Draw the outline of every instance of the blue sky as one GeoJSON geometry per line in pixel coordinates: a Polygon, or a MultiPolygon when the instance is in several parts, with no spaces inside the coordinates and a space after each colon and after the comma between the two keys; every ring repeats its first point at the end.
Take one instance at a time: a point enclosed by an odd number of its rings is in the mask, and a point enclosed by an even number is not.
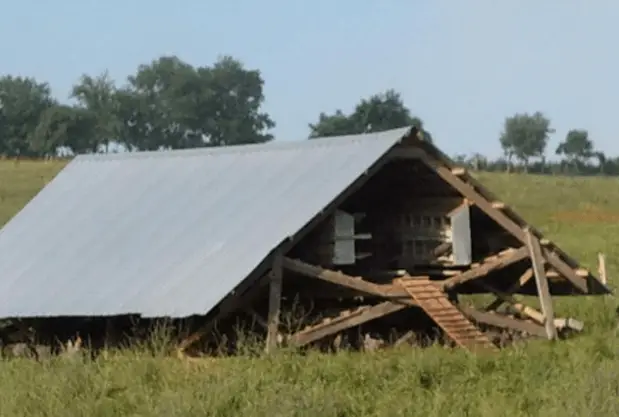
{"type": "Polygon", "coordinates": [[[407,105],[423,119],[439,145],[450,154],[479,152],[493,156],[501,154],[498,139],[505,117],[516,112],[543,110],[552,120],[557,132],[551,140],[551,151],[570,128],[587,128],[598,147],[611,154],[619,154],[617,115],[619,60],[617,45],[619,38],[619,0],[525,0],[513,1],[469,0],[354,0],[237,0],[223,1],[103,0],[18,1],[0,0],[4,16],[0,25],[0,73],[32,76],[50,82],[57,97],[65,100],[72,85],[83,72],[95,75],[107,69],[120,83],[141,64],[164,54],[173,54],[194,65],[208,65],[225,53],[242,60],[247,67],[261,69],[265,81],[266,109],[278,123],[274,132],[278,140],[298,140],[308,136],[307,124],[315,120],[321,111],[350,110],[360,98],[392,88],[401,92],[407,105]]]}

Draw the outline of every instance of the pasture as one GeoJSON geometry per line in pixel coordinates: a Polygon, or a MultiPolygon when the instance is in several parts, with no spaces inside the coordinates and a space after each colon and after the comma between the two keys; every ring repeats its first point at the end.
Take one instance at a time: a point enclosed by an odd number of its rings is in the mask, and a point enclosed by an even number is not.
{"type": "MultiPolygon", "coordinates": [[[[137,350],[110,354],[98,361],[58,359],[41,363],[21,359],[0,362],[0,416],[225,416],[468,416],[619,416],[619,338],[615,314],[617,301],[610,297],[568,297],[555,300],[555,310],[563,316],[573,316],[585,322],[585,334],[557,343],[536,341],[505,350],[493,357],[473,356],[463,351],[439,348],[419,349],[403,348],[363,354],[342,352],[334,355],[309,354],[305,356],[283,351],[268,357],[248,354],[232,358],[186,362],[137,350]]],[[[529,221],[587,267],[595,270],[598,250],[606,254],[610,286],[619,285],[619,178],[577,178],[479,173],[478,178],[529,221]]],[[[24,162],[0,161],[0,225],[4,224],[39,191],[64,165],[60,162],[24,162]]]]}

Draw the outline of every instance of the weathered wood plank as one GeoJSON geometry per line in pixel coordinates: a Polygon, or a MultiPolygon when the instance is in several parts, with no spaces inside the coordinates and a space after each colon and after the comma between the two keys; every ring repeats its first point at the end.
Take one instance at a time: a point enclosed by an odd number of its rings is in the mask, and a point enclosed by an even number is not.
{"type": "Polygon", "coordinates": [[[485,276],[492,272],[506,267],[527,258],[528,254],[527,248],[524,246],[509,253],[496,257],[487,258],[487,260],[476,267],[468,270],[458,275],[443,281],[442,285],[444,289],[450,289],[465,282],[480,278],[485,276]]]}
{"type": "Polygon", "coordinates": [[[285,257],[283,260],[283,267],[288,270],[310,278],[318,279],[327,282],[364,293],[390,299],[392,301],[412,306],[417,304],[411,299],[406,291],[397,285],[377,284],[367,281],[359,277],[353,277],[343,273],[308,264],[302,261],[285,257]]]}
{"type": "Polygon", "coordinates": [[[387,301],[376,305],[365,307],[333,319],[328,319],[317,325],[305,330],[303,330],[292,335],[289,341],[293,346],[302,346],[308,344],[339,332],[398,311],[406,307],[405,305],[387,301]]]}
{"type": "Polygon", "coordinates": [[[543,258],[542,259],[541,247],[537,238],[528,230],[526,230],[527,244],[529,251],[539,296],[541,306],[544,317],[544,323],[548,339],[552,340],[557,338],[557,330],[554,324],[554,312],[547,278],[545,274],[543,258]]]}
{"type": "Polygon", "coordinates": [[[477,322],[497,327],[514,330],[527,333],[539,337],[546,337],[546,330],[541,326],[537,324],[504,316],[499,314],[495,314],[476,310],[470,307],[460,307],[460,310],[466,315],[477,322]]]}
{"type": "Polygon", "coordinates": [[[605,256],[603,253],[598,253],[598,273],[602,284],[607,285],[608,282],[607,277],[606,263],[605,256]]]}

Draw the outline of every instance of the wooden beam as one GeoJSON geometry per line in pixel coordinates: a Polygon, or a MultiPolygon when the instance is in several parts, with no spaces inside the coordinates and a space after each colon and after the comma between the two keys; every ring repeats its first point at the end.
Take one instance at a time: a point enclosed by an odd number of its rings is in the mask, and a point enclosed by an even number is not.
{"type": "Polygon", "coordinates": [[[497,327],[514,330],[527,333],[539,337],[546,337],[546,330],[540,325],[534,323],[516,319],[497,314],[486,312],[482,312],[469,307],[462,307],[461,305],[460,310],[466,315],[477,322],[497,327]]]}
{"type": "Polygon", "coordinates": [[[573,331],[580,332],[584,331],[584,323],[578,320],[569,317],[567,318],[555,318],[554,322],[556,329],[569,329],[573,331]]]}
{"type": "Polygon", "coordinates": [[[279,331],[281,301],[283,276],[282,255],[279,253],[274,256],[273,263],[269,277],[269,306],[267,322],[268,328],[267,332],[266,349],[266,353],[273,351],[277,346],[277,342],[279,331]]]}
{"type": "Polygon", "coordinates": [[[447,290],[463,283],[483,277],[494,271],[501,269],[518,262],[528,257],[528,253],[527,248],[523,246],[519,249],[513,250],[509,253],[494,257],[488,258],[477,267],[468,270],[458,275],[443,281],[442,287],[447,290]]]}
{"type": "Polygon", "coordinates": [[[542,259],[541,247],[537,238],[528,230],[526,230],[527,244],[529,251],[539,296],[541,306],[544,317],[544,323],[546,330],[548,339],[553,340],[557,338],[557,331],[554,322],[554,312],[547,278],[545,274],[543,258],[542,259]]]}
{"type": "MultiPolygon", "coordinates": [[[[502,211],[493,207],[491,202],[485,198],[472,186],[456,175],[447,167],[423,151],[421,153],[417,152],[417,157],[436,172],[444,180],[471,202],[476,205],[490,217],[506,230],[519,240],[526,245],[527,241],[524,229],[502,211]]],[[[543,247],[542,254],[546,260],[577,288],[584,293],[588,293],[587,282],[583,278],[578,276],[572,267],[560,258],[557,254],[543,247]]]]}
{"type": "MultiPolygon", "coordinates": [[[[505,293],[512,294],[517,291],[521,288],[533,277],[534,273],[532,269],[528,268],[521,276],[518,281],[511,286],[505,293]]],[[[490,311],[495,310],[501,306],[504,302],[504,300],[498,297],[490,304],[483,309],[486,311],[490,311]]]]}
{"type": "Polygon", "coordinates": [[[360,277],[353,277],[343,273],[312,265],[299,260],[292,259],[284,257],[283,262],[283,267],[288,270],[311,278],[317,279],[367,294],[390,299],[392,301],[412,306],[416,304],[404,289],[396,285],[382,285],[373,283],[365,280],[360,277]]]}
{"type": "Polygon", "coordinates": [[[535,309],[518,302],[513,296],[504,292],[498,290],[487,284],[483,282],[477,282],[477,285],[479,285],[511,305],[515,310],[524,315],[530,318],[536,322],[543,325],[544,323],[544,318],[543,314],[535,309]]]}
{"type": "Polygon", "coordinates": [[[606,268],[605,255],[602,253],[598,253],[598,273],[602,284],[607,285],[607,275],[606,268]]]}
{"type": "Polygon", "coordinates": [[[326,337],[347,329],[398,311],[407,307],[404,305],[387,301],[377,305],[371,306],[367,306],[351,311],[344,312],[343,315],[333,319],[326,319],[319,324],[296,333],[292,335],[289,341],[293,346],[303,346],[326,337]]]}

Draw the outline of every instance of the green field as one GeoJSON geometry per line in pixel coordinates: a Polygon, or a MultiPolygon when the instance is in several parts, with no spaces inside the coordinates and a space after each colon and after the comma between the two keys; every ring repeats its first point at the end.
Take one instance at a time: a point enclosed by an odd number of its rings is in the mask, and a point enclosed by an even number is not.
{"type": "MultiPolygon", "coordinates": [[[[579,416],[619,416],[619,341],[614,314],[617,302],[609,297],[573,297],[554,301],[557,314],[583,319],[587,327],[584,335],[553,344],[541,340],[506,350],[493,357],[474,357],[462,351],[438,348],[390,350],[368,354],[353,353],[296,355],[283,352],[270,357],[245,356],[209,361],[197,364],[127,352],[94,362],[58,360],[42,363],[23,360],[0,362],[0,416],[211,416],[441,416],[579,416]]],[[[483,182],[586,267],[595,270],[597,251],[606,253],[611,286],[618,284],[619,258],[619,180],[599,178],[568,178],[499,174],[478,174],[483,182]]],[[[0,162],[0,224],[6,223],[61,167],[60,163],[0,162]]]]}

